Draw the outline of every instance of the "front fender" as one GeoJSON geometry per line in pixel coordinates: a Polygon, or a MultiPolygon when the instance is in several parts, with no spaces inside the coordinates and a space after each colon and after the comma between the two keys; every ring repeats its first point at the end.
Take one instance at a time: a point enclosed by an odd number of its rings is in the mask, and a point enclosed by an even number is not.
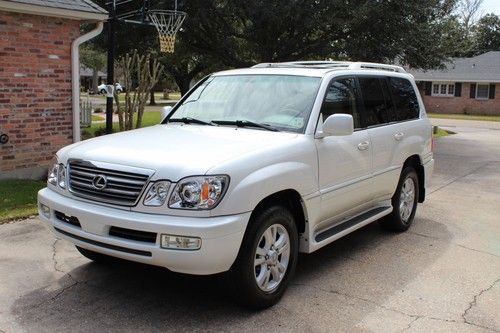
{"type": "Polygon", "coordinates": [[[234,187],[231,184],[229,189],[220,205],[212,213],[219,215],[233,214],[237,212],[247,212],[251,211],[265,198],[279,191],[290,189],[296,190],[302,197],[311,193],[317,191],[317,173],[310,165],[298,162],[283,162],[266,166],[255,171],[239,179],[235,179],[234,187]]]}

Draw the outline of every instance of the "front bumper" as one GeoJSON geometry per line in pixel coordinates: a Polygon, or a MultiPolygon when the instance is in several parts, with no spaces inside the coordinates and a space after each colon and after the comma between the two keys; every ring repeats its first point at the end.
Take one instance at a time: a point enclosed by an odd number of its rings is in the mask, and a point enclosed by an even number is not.
{"type": "Polygon", "coordinates": [[[164,267],[172,271],[190,274],[205,275],[223,272],[228,270],[236,259],[251,212],[235,215],[201,218],[172,216],[142,213],[117,209],[80,201],[57,193],[47,188],[38,191],[38,204],[40,219],[49,225],[57,237],[89,250],[132,261],[164,267]],[[201,248],[197,250],[177,250],[160,248],[160,234],[165,234],[198,237],[202,240],[201,248]],[[156,241],[148,243],[109,235],[110,227],[115,227],[147,232],[156,233],[156,241]],[[76,226],[56,217],[56,211],[77,218],[80,226],[76,226]],[[41,210],[41,204],[50,208],[50,217],[46,217],[41,210]]]}

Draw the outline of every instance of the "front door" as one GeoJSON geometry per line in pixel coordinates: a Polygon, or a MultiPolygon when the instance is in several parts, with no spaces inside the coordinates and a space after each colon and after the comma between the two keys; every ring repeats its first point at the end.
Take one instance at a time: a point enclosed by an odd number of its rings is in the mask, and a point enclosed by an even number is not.
{"type": "MultiPolygon", "coordinates": [[[[371,182],[372,182],[371,171],[372,148],[367,129],[362,129],[359,120],[358,108],[359,100],[356,90],[356,80],[352,77],[335,78],[330,84],[323,103],[319,121],[321,122],[334,113],[352,114],[355,130],[353,134],[348,136],[331,136],[315,140],[318,153],[319,171],[319,182],[321,197],[321,220],[326,222],[335,221],[334,217],[345,217],[351,216],[367,208],[372,199],[371,182]]],[[[320,228],[327,225],[320,224],[320,228]]]]}

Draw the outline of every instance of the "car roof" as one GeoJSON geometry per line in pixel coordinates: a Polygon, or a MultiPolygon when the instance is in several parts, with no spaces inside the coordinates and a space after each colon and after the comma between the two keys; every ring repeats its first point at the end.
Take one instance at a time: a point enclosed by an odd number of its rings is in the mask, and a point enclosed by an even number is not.
{"type": "Polygon", "coordinates": [[[270,63],[258,64],[252,67],[222,71],[214,74],[215,76],[263,74],[280,75],[291,75],[317,77],[323,77],[329,73],[334,72],[341,74],[375,74],[379,75],[410,76],[402,67],[398,66],[374,63],[358,62],[319,61],[300,61],[298,62],[270,63]]]}

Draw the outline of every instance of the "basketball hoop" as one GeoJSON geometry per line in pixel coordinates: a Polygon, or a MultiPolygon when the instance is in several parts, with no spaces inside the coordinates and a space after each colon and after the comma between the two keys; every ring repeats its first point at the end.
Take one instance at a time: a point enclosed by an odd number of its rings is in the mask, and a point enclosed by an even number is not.
{"type": "Polygon", "coordinates": [[[150,10],[147,14],[150,20],[154,25],[158,31],[159,37],[160,47],[160,51],[164,53],[173,53],[175,45],[176,35],[180,28],[183,22],[186,17],[186,13],[181,11],[173,10],[150,10]]]}

